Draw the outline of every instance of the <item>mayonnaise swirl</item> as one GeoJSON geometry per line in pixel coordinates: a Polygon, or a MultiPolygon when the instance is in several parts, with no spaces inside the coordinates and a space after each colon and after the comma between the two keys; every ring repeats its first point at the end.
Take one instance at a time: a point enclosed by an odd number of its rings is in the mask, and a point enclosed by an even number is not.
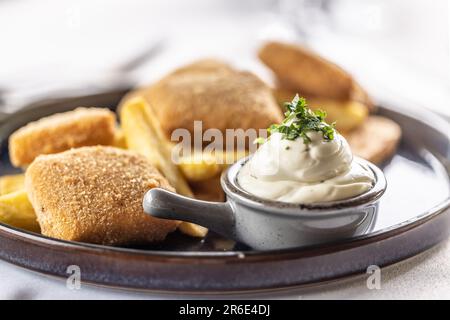
{"type": "Polygon", "coordinates": [[[238,182],[241,187],[248,192],[265,199],[294,203],[311,203],[335,201],[349,198],[363,193],[372,188],[375,179],[371,170],[364,165],[353,161],[353,156],[346,140],[336,132],[333,140],[325,140],[321,132],[310,131],[307,134],[311,141],[307,143],[300,137],[294,140],[283,139],[282,133],[273,133],[269,138],[243,167],[238,174],[238,182]]]}

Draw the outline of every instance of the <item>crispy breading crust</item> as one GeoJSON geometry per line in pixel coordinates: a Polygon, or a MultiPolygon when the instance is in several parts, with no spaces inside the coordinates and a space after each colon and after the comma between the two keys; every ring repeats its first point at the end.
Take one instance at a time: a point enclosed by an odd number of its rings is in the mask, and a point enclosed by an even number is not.
{"type": "Polygon", "coordinates": [[[168,233],[176,229],[179,222],[154,218],[145,214],[142,207],[142,200],[146,191],[152,188],[159,187],[174,191],[167,181],[144,157],[129,151],[111,147],[96,146],[79,148],[57,154],[40,156],[27,168],[25,181],[26,189],[44,235],[60,239],[109,245],[137,244],[163,240],[168,233]]]}
{"type": "Polygon", "coordinates": [[[194,120],[202,121],[203,130],[217,128],[223,132],[227,129],[241,128],[245,130],[250,128],[259,129],[264,129],[272,124],[282,121],[283,116],[269,88],[265,83],[252,73],[235,70],[226,64],[216,60],[202,60],[180,68],[174,71],[150,87],[141,89],[124,98],[124,102],[134,96],[142,96],[148,101],[158,118],[165,134],[169,139],[174,129],[185,128],[194,133],[194,120]]]}
{"type": "Polygon", "coordinates": [[[369,116],[368,120],[361,126],[345,135],[354,155],[359,156],[376,164],[380,164],[391,157],[395,152],[397,146],[401,138],[401,129],[399,125],[393,121],[387,118],[379,116],[369,116]]]}
{"type": "Polygon", "coordinates": [[[115,124],[116,119],[114,113],[107,109],[95,108],[78,108],[72,111],[52,115],[30,123],[14,132],[9,139],[9,152],[11,161],[14,166],[24,166],[29,164],[39,155],[56,153],[77,147],[97,145],[110,145],[114,142],[115,124]]]}
{"type": "Polygon", "coordinates": [[[268,42],[260,49],[258,54],[260,59],[273,71],[277,78],[279,87],[288,90],[292,90],[297,92],[302,95],[310,96],[323,97],[341,100],[353,100],[363,103],[372,109],[373,103],[367,94],[351,75],[335,64],[323,58],[306,48],[290,44],[277,42],[268,42]]]}

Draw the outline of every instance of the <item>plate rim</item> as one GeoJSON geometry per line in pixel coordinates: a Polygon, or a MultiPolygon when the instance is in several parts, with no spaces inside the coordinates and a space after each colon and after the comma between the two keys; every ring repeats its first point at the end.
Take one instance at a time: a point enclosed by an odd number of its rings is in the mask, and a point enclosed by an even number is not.
{"type": "Polygon", "coordinates": [[[92,251],[96,253],[100,253],[104,252],[129,254],[154,258],[159,258],[165,261],[170,260],[175,263],[181,259],[185,260],[196,259],[208,259],[230,262],[242,262],[246,260],[256,261],[261,260],[267,261],[278,260],[279,256],[283,256],[283,260],[296,259],[321,255],[332,252],[336,252],[361,246],[367,243],[371,243],[390,238],[410,230],[423,224],[450,208],[450,197],[421,215],[404,222],[376,232],[368,236],[361,236],[345,240],[332,243],[282,249],[238,251],[178,251],[156,250],[147,250],[109,246],[58,239],[49,237],[0,223],[0,233],[5,234],[10,236],[44,245],[61,248],[65,248],[92,251]],[[337,247],[341,250],[332,250],[337,247]]]}

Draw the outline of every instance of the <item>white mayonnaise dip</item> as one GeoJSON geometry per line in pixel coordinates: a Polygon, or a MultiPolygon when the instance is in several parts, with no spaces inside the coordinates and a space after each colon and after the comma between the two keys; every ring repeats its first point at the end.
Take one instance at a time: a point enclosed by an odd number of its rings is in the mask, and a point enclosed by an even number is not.
{"type": "Polygon", "coordinates": [[[336,132],[333,140],[325,140],[321,132],[310,131],[307,134],[311,141],[305,144],[304,140],[300,137],[294,140],[283,139],[281,133],[273,133],[267,141],[259,148],[248,162],[243,166],[238,175],[238,184],[246,191],[259,197],[266,199],[292,203],[312,203],[333,201],[345,199],[361,194],[372,188],[375,179],[371,170],[364,165],[353,161],[353,156],[346,140],[340,134],[336,132]]]}

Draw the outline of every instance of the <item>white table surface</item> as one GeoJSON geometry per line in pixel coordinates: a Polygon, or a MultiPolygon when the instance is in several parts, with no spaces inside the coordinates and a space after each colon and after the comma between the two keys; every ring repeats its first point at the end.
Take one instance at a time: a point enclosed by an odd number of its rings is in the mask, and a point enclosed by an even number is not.
{"type": "MultiPolygon", "coordinates": [[[[155,1],[150,2],[135,0],[127,1],[127,11],[123,10],[123,1],[109,1],[109,7],[103,8],[101,1],[39,1],[39,5],[24,0],[0,2],[0,38],[4,44],[0,53],[0,88],[6,85],[18,91],[31,87],[43,90],[55,86],[68,87],[74,78],[90,81],[105,73],[111,65],[120,62],[147,43],[165,38],[164,51],[140,69],[135,75],[141,84],[150,82],[174,67],[199,57],[219,57],[230,61],[239,67],[251,70],[270,82],[270,73],[255,59],[255,50],[263,40],[273,36],[287,38],[293,36],[275,20],[274,15],[266,10],[253,8],[256,0],[245,6],[229,5],[229,1],[217,2],[213,5],[209,1],[197,0],[195,7],[171,1],[155,1]]],[[[375,97],[388,95],[423,105],[442,113],[450,115],[450,88],[446,78],[429,72],[423,73],[395,57],[387,55],[383,47],[368,47],[370,42],[356,41],[352,38],[319,35],[310,40],[310,44],[325,55],[330,56],[353,73],[375,97]]],[[[381,290],[367,290],[365,276],[305,290],[297,290],[281,293],[246,297],[266,298],[323,299],[444,298],[450,298],[450,240],[445,242],[410,260],[382,269],[381,290]]],[[[80,290],[69,290],[63,281],[41,275],[0,261],[0,299],[30,298],[35,299],[152,299],[181,297],[163,295],[138,293],[93,287],[83,284],[80,290]]]]}

